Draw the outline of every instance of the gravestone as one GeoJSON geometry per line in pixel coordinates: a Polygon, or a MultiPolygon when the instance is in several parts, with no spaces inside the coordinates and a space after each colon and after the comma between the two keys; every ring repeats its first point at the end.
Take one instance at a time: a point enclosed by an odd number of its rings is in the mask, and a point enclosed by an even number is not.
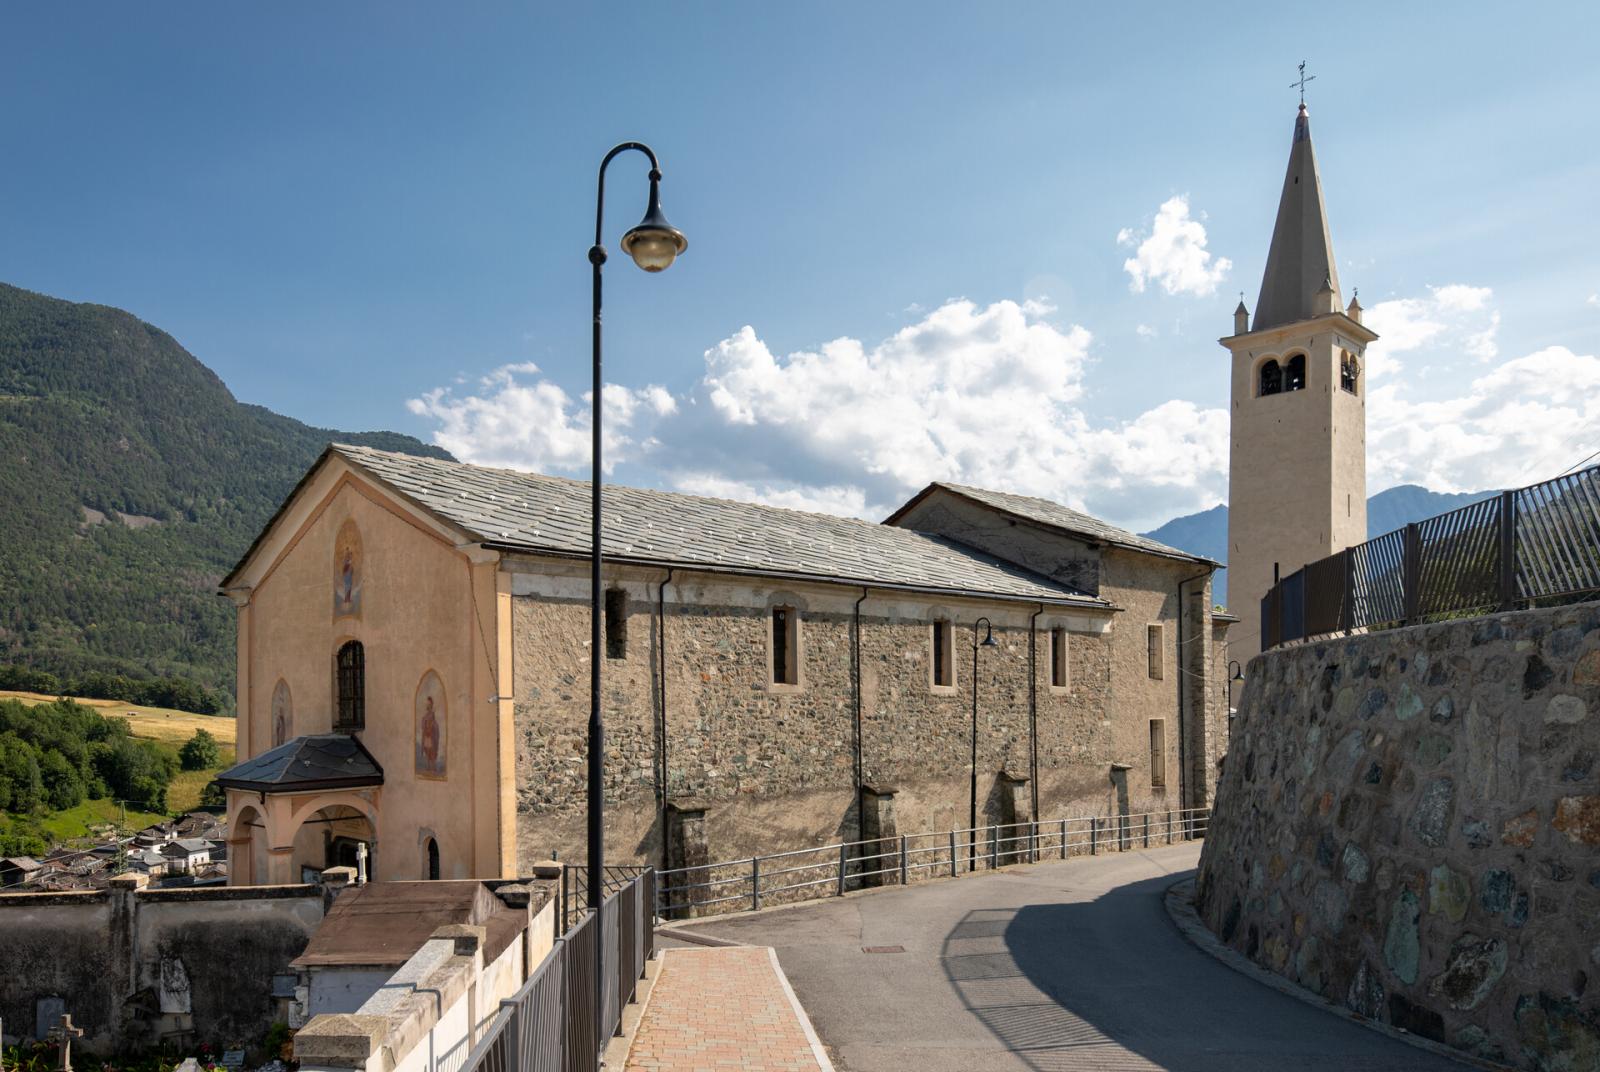
{"type": "Polygon", "coordinates": [[[61,1017],[66,1011],[66,1005],[63,998],[53,995],[38,998],[36,1002],[36,1015],[33,1035],[35,1039],[45,1039],[53,1028],[59,1023],[61,1017]]]}

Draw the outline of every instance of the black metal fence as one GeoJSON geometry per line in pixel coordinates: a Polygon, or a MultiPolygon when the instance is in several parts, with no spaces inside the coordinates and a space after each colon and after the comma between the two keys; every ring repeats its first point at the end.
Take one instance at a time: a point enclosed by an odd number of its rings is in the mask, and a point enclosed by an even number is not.
{"type": "Polygon", "coordinates": [[[1600,593],[1600,466],[1515,490],[1404,527],[1305,566],[1272,587],[1261,602],[1262,649],[1315,637],[1513,608],[1543,600],[1600,593]]]}
{"type": "Polygon", "coordinates": [[[830,844],[659,872],[658,915],[668,919],[761,909],[764,904],[798,901],[844,894],[866,886],[907,885],[929,879],[987,872],[1009,865],[1128,850],[1203,838],[1210,820],[1207,808],[1023,822],[830,844]]]}
{"type": "Polygon", "coordinates": [[[577,921],[556,942],[554,948],[513,997],[505,1000],[466,1059],[461,1072],[597,1072],[607,1041],[620,1032],[622,1010],[637,996],[637,985],[654,950],[655,871],[641,868],[630,880],[619,880],[598,911],[579,909],[577,921]],[[597,944],[603,954],[600,985],[596,984],[597,944]]]}

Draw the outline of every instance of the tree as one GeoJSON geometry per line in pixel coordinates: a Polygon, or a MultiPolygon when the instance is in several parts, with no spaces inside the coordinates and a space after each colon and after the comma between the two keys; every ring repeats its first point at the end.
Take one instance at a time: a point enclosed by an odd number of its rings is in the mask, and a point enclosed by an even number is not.
{"type": "Polygon", "coordinates": [[[180,749],[180,760],[184,770],[201,770],[217,766],[220,761],[220,750],[215,738],[206,729],[198,729],[194,734],[180,749]]]}

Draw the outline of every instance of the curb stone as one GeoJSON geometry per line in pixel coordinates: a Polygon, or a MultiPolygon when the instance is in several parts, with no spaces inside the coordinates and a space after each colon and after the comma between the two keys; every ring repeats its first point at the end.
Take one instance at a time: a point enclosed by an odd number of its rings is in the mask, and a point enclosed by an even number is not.
{"type": "Polygon", "coordinates": [[[1164,901],[1168,915],[1181,934],[1194,946],[1236,971],[1279,993],[1425,1051],[1459,1062],[1464,1066],[1499,1072],[1523,1072],[1515,1067],[1479,1058],[1453,1047],[1362,1016],[1261,967],[1217,939],[1199,918],[1193,903],[1195,880],[1190,877],[1167,888],[1164,901]]]}

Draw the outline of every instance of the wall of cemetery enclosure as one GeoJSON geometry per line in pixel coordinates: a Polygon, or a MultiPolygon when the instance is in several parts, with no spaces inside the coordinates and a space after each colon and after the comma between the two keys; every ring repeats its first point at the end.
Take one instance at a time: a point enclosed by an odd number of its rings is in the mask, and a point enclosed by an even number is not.
{"type": "Polygon", "coordinates": [[[1600,1054],[1600,987],[1589,982],[1600,967],[1600,604],[1590,603],[1407,628],[1280,649],[1252,660],[1201,864],[1197,903],[1204,920],[1225,942],[1281,975],[1360,1014],[1492,1059],[1539,1070],[1590,1067],[1600,1054]]]}
{"type": "MultiPolygon", "coordinates": [[[[968,825],[973,622],[988,615],[999,647],[979,651],[977,748],[980,825],[1032,819],[1035,761],[1039,818],[1179,809],[1185,778],[1207,779],[1191,789],[1203,800],[1221,741],[1226,708],[1225,661],[1213,651],[1208,582],[1186,587],[1185,665],[1180,673],[1177,587],[1197,566],[1107,552],[1101,592],[1118,610],[1045,606],[918,595],[850,586],[675,574],[661,599],[665,570],[614,570],[607,582],[628,592],[625,655],[606,658],[608,852],[618,862],[663,864],[664,813],[694,815],[704,858],[721,860],[860,838],[856,779],[871,789],[892,791],[899,832],[947,830],[968,825]],[[773,606],[795,607],[800,617],[801,682],[795,687],[770,685],[773,606]],[[933,621],[951,621],[953,684],[938,687],[931,678],[933,621]],[[1051,683],[1051,632],[1067,629],[1067,684],[1051,683]],[[1161,624],[1162,677],[1149,675],[1146,624],[1161,624]],[[1152,779],[1150,720],[1164,723],[1159,778],[1152,779]],[[1179,741],[1180,688],[1194,731],[1190,742],[1179,741]],[[1112,778],[1112,764],[1127,766],[1123,796],[1112,778]],[[859,754],[855,705],[860,682],[859,754]]],[[[584,849],[584,746],[588,713],[588,583],[581,575],[553,576],[544,568],[512,575],[519,867],[550,856],[581,862],[584,849]]]]}
{"type": "Polygon", "coordinates": [[[165,1039],[190,1043],[207,1042],[232,1048],[256,1045],[280,1013],[272,996],[273,977],[287,972],[289,961],[301,953],[324,914],[323,890],[318,885],[151,890],[116,883],[107,891],[0,895],[0,950],[4,951],[0,982],[0,1012],[7,1035],[38,1038],[65,1011],[85,1033],[79,1044],[95,1054],[124,1053],[154,1047],[165,1039]]]}

